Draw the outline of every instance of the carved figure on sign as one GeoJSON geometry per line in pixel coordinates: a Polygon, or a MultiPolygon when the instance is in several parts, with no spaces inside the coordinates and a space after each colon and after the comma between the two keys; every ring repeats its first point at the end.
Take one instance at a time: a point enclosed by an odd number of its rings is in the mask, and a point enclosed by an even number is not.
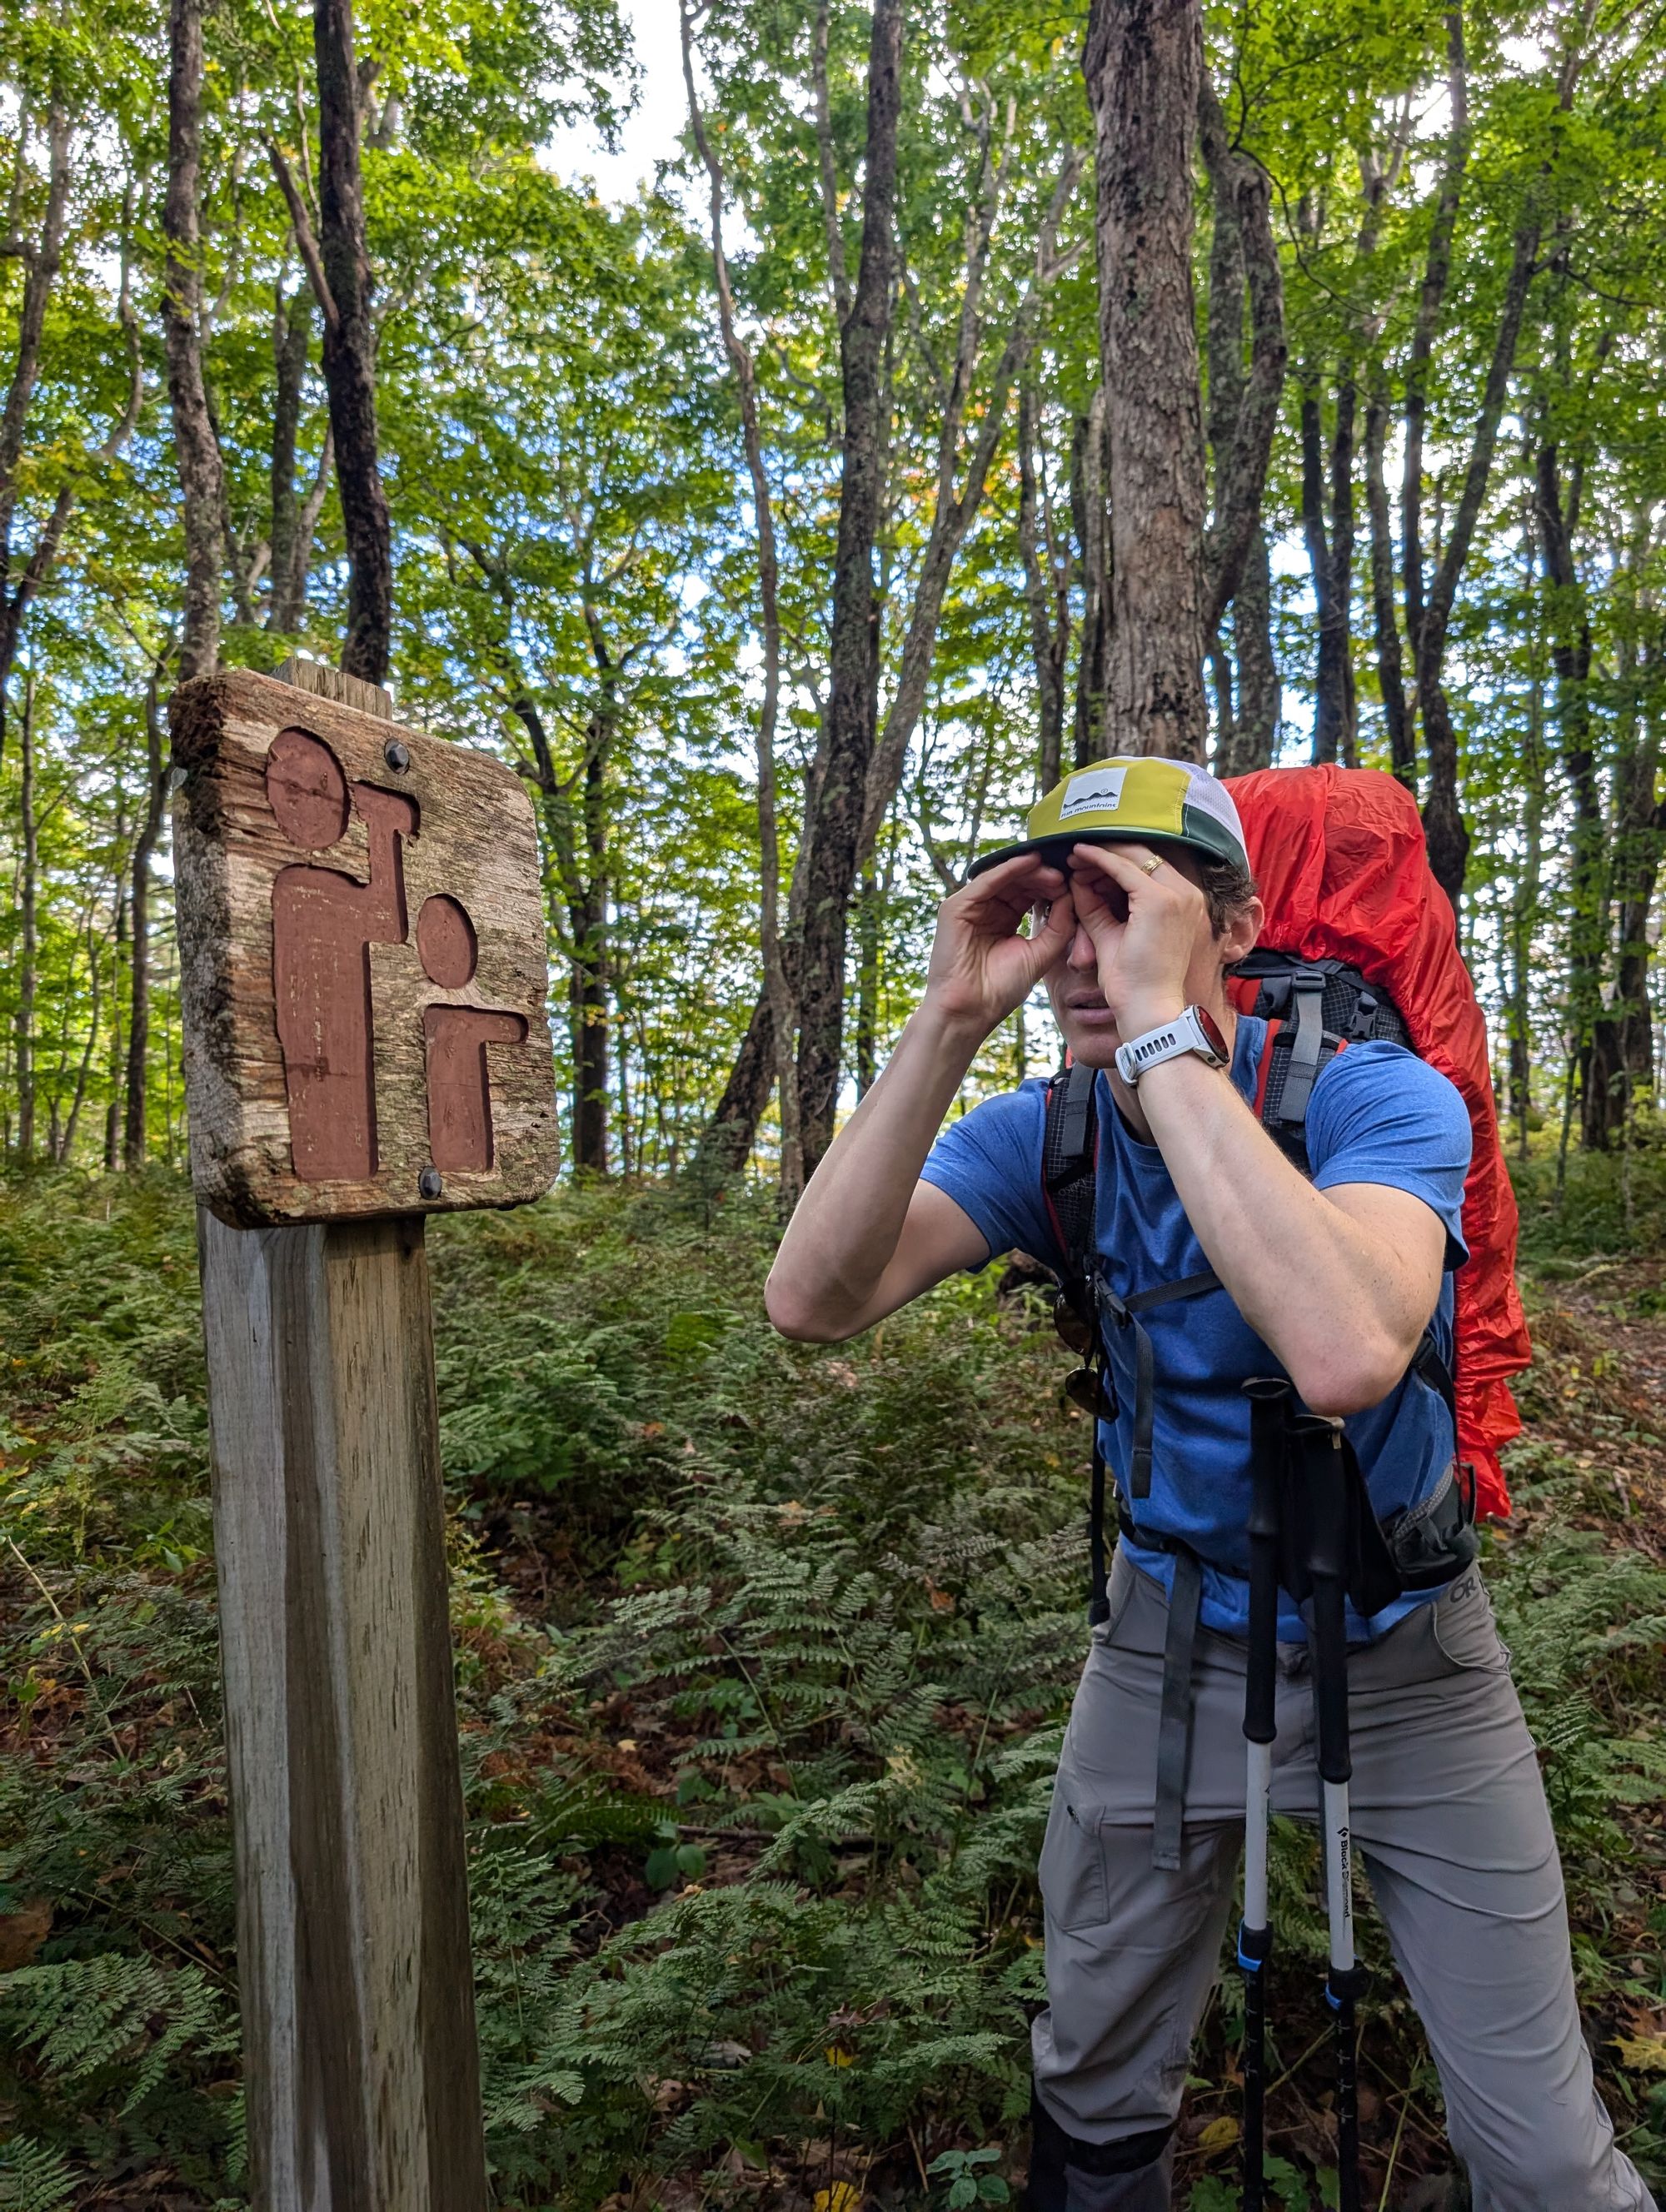
{"type": "MultiPolygon", "coordinates": [[[[494,1160],[490,1087],[486,1051],[488,1043],[520,1043],[528,1034],[526,1018],[512,1011],[438,1004],[425,1008],[429,1144],[433,1165],[443,1171],[491,1169],[494,1160]]],[[[477,939],[466,908],[449,895],[435,894],[424,902],[417,922],[417,948],[423,971],[431,981],[447,989],[459,989],[472,981],[477,963],[477,939]]]]}
{"type": "Polygon", "coordinates": [[[271,887],[277,1029],[283,1053],[295,1173],[310,1182],[368,1177],[378,1170],[369,945],[404,943],[408,932],[401,841],[417,835],[418,809],[410,799],[361,782],[350,787],[331,748],[304,730],[280,731],[267,755],[265,790],[277,823],[289,842],[318,852],[339,843],[356,811],[369,831],[369,880],[364,883],[338,868],[300,865],[283,868],[271,887]]]}

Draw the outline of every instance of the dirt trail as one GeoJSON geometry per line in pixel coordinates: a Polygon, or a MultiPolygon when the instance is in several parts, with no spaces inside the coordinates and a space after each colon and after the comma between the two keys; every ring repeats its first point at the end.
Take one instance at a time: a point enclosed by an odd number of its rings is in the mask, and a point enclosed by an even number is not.
{"type": "Polygon", "coordinates": [[[1666,1563],[1666,1261],[1620,1260],[1599,1261],[1564,1279],[1540,1279],[1529,1289],[1529,1308],[1536,1364],[1520,1394],[1530,1433],[1585,1468],[1608,1473],[1626,1540],[1666,1563]]]}

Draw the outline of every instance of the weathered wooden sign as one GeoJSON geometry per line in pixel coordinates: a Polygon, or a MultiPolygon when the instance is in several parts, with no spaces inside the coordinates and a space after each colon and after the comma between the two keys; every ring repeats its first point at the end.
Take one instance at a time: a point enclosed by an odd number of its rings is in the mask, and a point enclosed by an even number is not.
{"type": "Polygon", "coordinates": [[[281,681],[231,671],[182,687],[173,704],[185,1066],[203,1288],[229,1790],[235,1842],[250,2196],[254,2212],[486,2212],[489,2195],[482,2130],[424,1212],[536,1199],[554,1177],[556,1139],[535,825],[525,788],[496,761],[393,726],[386,692],[313,663],[289,663],[281,681]]]}
{"type": "Polygon", "coordinates": [[[227,671],[181,687],[173,702],[178,913],[193,1181],[199,1198],[226,1222],[249,1226],[514,1205],[542,1195],[555,1177],[558,1136],[546,1003],[547,976],[535,817],[524,785],[496,759],[397,726],[383,715],[245,671],[227,671]]]}

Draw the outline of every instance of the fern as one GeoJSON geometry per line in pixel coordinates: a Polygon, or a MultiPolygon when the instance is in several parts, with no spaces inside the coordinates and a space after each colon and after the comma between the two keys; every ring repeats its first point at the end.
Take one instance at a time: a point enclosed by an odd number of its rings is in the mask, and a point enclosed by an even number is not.
{"type": "Polygon", "coordinates": [[[0,2212],[69,2212],[76,2183],[66,2157],[59,2149],[18,2134],[0,2143],[0,2212]]]}
{"type": "Polygon", "coordinates": [[[88,1959],[17,1969],[0,1978],[0,2027],[17,2047],[33,2049],[48,2074],[66,2091],[84,2090],[119,2070],[125,2093],[117,2110],[125,2116],[143,2104],[179,2063],[212,2059],[235,2049],[236,2039],[222,1997],[195,1965],[167,1969],[146,1957],[103,1954],[88,1959]]]}
{"type": "MultiPolygon", "coordinates": [[[[830,2142],[874,2154],[874,2196],[910,2203],[912,2150],[1004,2141],[1025,2108],[1026,2014],[1043,1996],[1035,1869],[1061,1729],[1082,1652],[1081,1425],[1058,1413],[1055,1349],[979,1283],[957,1283],[836,1353],[781,1343],[757,1314],[774,1216],[744,1196],[702,1212],[663,1195],[582,1188],[514,1216],[448,1220],[432,1231],[441,1393],[459,1528],[452,1544],[477,2002],[494,2190],[500,2203],[592,2212],[627,2185],[646,2201],[733,2203],[773,2168],[772,2192],[806,2203],[828,2186],[830,2142]],[[508,1527],[526,1566],[549,1492],[559,1492],[559,1566],[535,1609],[504,1585],[491,1549],[508,1527]],[[614,1745],[638,1741],[627,1784],[614,1745]]],[[[189,1200],[138,1182],[82,1213],[65,1196],[0,1198],[1,1384],[8,1486],[0,1517],[77,1635],[1,1553],[0,1669],[35,1731],[0,1758],[0,1885],[55,1906],[50,1948],[0,1987],[0,2106],[15,2132],[0,2180],[24,2212],[52,2212],[95,2173],[163,2157],[194,2202],[235,2202],[244,2158],[229,2001],[232,1923],[189,1200]]],[[[1658,1741],[1666,1575],[1558,1516],[1584,1507],[1577,1472],[1533,1448],[1531,1518],[1488,1568],[1563,1842],[1582,1984],[1597,1995],[1620,1990],[1616,1892],[1645,1887],[1634,1809],[1666,1789],[1658,1741]]],[[[1323,1956],[1311,1831],[1280,1823],[1274,1857],[1282,1952],[1323,1956]]],[[[1242,1991],[1227,1975],[1211,2036],[1237,2033],[1242,1991]]]]}

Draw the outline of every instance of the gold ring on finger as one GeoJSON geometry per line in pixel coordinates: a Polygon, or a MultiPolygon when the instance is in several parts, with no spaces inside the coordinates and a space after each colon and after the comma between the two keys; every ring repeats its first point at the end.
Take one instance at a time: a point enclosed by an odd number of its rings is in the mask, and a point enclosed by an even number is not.
{"type": "Polygon", "coordinates": [[[1148,876],[1152,875],[1164,864],[1160,856],[1154,856],[1140,863],[1142,872],[1148,876]]]}

